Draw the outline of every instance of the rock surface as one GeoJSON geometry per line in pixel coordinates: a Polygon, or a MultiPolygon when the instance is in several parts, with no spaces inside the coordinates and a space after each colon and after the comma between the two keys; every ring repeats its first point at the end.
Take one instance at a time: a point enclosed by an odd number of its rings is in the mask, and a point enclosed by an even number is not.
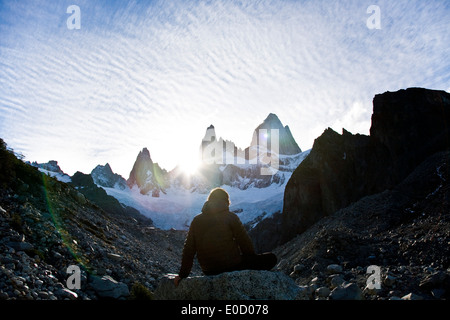
{"type": "Polygon", "coordinates": [[[170,275],[162,278],[159,285],[154,294],[155,299],[160,300],[252,300],[256,299],[269,300],[292,300],[300,298],[301,290],[290,277],[280,272],[245,270],[219,274],[215,276],[208,276],[190,277],[182,280],[176,288],[170,275]]]}
{"type": "MultiPolygon", "coordinates": [[[[356,284],[362,292],[362,299],[375,300],[417,299],[417,295],[423,299],[448,299],[450,295],[450,208],[449,204],[450,176],[450,151],[433,154],[421,164],[401,183],[394,188],[374,195],[364,197],[332,215],[324,217],[299,236],[273,250],[279,259],[278,268],[291,276],[299,286],[305,286],[310,292],[323,286],[336,290],[325,299],[337,299],[347,296],[345,293],[351,289],[343,287],[350,282],[356,284]],[[372,290],[366,286],[369,275],[367,271],[372,264],[380,267],[380,290],[372,290]]],[[[322,298],[325,290],[321,290],[319,294],[310,294],[310,299],[322,298]]]]}
{"type": "MultiPolygon", "coordinates": [[[[129,299],[133,297],[133,289],[137,284],[149,291],[155,290],[158,277],[162,274],[172,272],[179,266],[182,247],[187,232],[172,230],[159,230],[143,219],[135,219],[126,212],[113,210],[113,206],[101,206],[100,200],[104,198],[92,181],[90,175],[79,174],[69,183],[62,182],[17,159],[13,153],[8,151],[4,142],[0,140],[0,300],[65,300],[129,299]],[[78,266],[80,270],[80,289],[69,284],[68,266],[78,266]],[[80,201],[80,195],[85,195],[84,201],[80,201]]],[[[194,263],[193,275],[199,274],[199,267],[194,263]]]]}
{"type": "Polygon", "coordinates": [[[309,155],[294,172],[286,187],[284,198],[281,233],[283,242],[288,241],[305,230],[323,217],[330,215],[367,195],[375,194],[396,186],[418,165],[428,157],[435,153],[449,148],[450,134],[450,94],[446,92],[416,88],[403,90],[376,95],[373,101],[373,112],[370,136],[354,135],[344,130],[342,136],[329,128],[316,140],[309,155]]]}
{"type": "Polygon", "coordinates": [[[118,282],[109,276],[97,277],[93,276],[95,277],[91,277],[91,280],[89,284],[92,288],[98,295],[100,298],[104,298],[123,299],[127,298],[130,294],[128,287],[125,283],[118,282]]]}

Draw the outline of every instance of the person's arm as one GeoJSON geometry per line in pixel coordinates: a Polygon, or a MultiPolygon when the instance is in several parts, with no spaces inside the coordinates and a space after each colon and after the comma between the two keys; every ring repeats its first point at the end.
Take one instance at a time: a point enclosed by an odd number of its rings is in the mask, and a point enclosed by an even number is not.
{"type": "Polygon", "coordinates": [[[190,225],[189,231],[184,244],[181,265],[179,273],[179,277],[174,279],[176,285],[178,285],[179,281],[184,278],[188,277],[189,274],[192,268],[193,262],[194,257],[196,253],[196,250],[194,236],[194,221],[190,225]]]}
{"type": "Polygon", "coordinates": [[[233,215],[233,217],[232,228],[234,236],[239,246],[242,253],[242,254],[247,255],[254,255],[255,253],[254,247],[252,242],[248,234],[238,216],[233,213],[229,213],[233,215]]]}

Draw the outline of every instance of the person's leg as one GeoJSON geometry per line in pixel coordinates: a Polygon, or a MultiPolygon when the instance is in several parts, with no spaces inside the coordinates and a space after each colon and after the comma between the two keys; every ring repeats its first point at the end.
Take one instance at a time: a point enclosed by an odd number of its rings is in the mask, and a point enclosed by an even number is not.
{"type": "Polygon", "coordinates": [[[247,256],[243,256],[243,260],[241,264],[239,269],[244,270],[270,270],[276,265],[277,261],[277,257],[272,253],[264,253],[262,254],[253,255],[247,256]]]}

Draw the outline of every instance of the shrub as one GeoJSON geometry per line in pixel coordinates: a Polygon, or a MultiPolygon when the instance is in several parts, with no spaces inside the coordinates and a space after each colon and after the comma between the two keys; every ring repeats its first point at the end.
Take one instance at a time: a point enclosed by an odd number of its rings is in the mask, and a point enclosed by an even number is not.
{"type": "Polygon", "coordinates": [[[133,285],[131,289],[131,291],[129,299],[132,300],[151,300],[153,299],[153,295],[151,291],[146,287],[140,283],[136,281],[133,285]]]}

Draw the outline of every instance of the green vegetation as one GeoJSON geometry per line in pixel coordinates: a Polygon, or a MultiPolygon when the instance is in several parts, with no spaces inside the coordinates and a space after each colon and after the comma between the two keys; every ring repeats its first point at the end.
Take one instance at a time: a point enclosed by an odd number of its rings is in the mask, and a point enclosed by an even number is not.
{"type": "Polygon", "coordinates": [[[131,289],[129,300],[152,300],[153,298],[153,293],[146,287],[142,284],[136,281],[133,285],[131,289]]]}

